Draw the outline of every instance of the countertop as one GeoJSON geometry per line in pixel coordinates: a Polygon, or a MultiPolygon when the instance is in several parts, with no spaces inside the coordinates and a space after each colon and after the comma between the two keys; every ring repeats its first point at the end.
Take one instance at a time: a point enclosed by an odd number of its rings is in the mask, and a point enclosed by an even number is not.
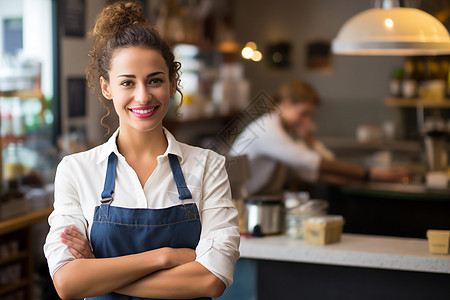
{"type": "Polygon", "coordinates": [[[357,183],[351,183],[340,187],[348,192],[357,191],[364,191],[372,193],[388,193],[400,195],[401,194],[411,197],[417,196],[421,197],[424,195],[430,196],[435,199],[450,200],[450,188],[434,188],[428,187],[424,184],[413,183],[409,184],[396,183],[382,182],[377,182],[361,183],[355,182],[357,183]]]}
{"type": "Polygon", "coordinates": [[[428,252],[428,243],[427,239],[405,238],[353,234],[352,234],[343,234],[340,242],[323,246],[311,245],[302,240],[295,240],[283,235],[260,238],[250,237],[251,238],[242,237],[240,249],[242,258],[322,264],[387,269],[450,274],[450,255],[432,254],[428,252]]]}

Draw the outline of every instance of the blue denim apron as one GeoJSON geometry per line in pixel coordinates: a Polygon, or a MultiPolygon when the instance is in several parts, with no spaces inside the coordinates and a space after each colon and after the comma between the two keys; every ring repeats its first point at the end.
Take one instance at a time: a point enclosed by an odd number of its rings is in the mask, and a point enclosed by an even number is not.
{"type": "MultiPolygon", "coordinates": [[[[195,249],[200,239],[201,227],[198,209],[195,203],[183,204],[162,209],[128,208],[112,206],[114,187],[116,174],[117,156],[112,152],[108,159],[107,169],[101,203],[95,210],[91,232],[91,242],[95,258],[105,258],[121,256],[139,253],[163,247],[182,248],[188,248],[195,249]]],[[[187,187],[177,156],[169,153],[168,157],[173,176],[177,187],[180,200],[191,199],[192,195],[187,187]]],[[[121,295],[116,292],[105,295],[88,299],[145,299],[121,295]]]]}

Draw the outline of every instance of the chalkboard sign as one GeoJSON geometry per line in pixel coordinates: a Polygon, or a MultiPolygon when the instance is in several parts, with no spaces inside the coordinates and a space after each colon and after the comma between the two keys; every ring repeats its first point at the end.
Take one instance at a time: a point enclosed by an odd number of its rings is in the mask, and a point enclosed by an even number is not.
{"type": "Polygon", "coordinates": [[[64,32],[66,36],[84,37],[85,33],[85,0],[65,0],[63,9],[64,9],[63,19],[64,25],[64,32]]]}

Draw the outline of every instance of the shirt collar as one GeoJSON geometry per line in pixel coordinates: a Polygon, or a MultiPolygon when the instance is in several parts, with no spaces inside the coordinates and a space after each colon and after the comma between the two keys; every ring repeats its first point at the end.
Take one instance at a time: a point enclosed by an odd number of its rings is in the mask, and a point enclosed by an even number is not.
{"type": "Polygon", "coordinates": [[[162,156],[165,157],[167,157],[169,153],[178,156],[180,160],[180,164],[183,160],[183,153],[181,149],[180,142],[178,142],[175,138],[167,129],[163,127],[163,130],[165,135],[168,142],[168,146],[165,152],[162,156]]]}
{"type": "MultiPolygon", "coordinates": [[[[118,157],[122,157],[118,150],[116,141],[120,128],[118,128],[103,146],[103,148],[100,153],[97,163],[99,163],[107,159],[113,151],[118,157]]],[[[180,144],[175,138],[167,129],[163,127],[163,131],[165,135],[168,142],[168,147],[163,155],[158,156],[158,160],[163,157],[167,157],[169,153],[176,155],[180,158],[180,162],[184,161],[183,160],[183,154],[181,149],[180,144]]]]}

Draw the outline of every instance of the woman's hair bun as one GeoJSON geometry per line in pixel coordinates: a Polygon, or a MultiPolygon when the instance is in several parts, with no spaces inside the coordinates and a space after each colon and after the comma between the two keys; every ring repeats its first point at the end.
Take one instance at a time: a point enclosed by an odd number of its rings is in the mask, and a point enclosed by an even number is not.
{"type": "Polygon", "coordinates": [[[118,33],[131,26],[141,24],[148,24],[148,22],[144,15],[144,13],[141,5],[137,3],[133,2],[118,1],[114,4],[108,6],[98,15],[97,19],[96,24],[93,31],[94,36],[109,36],[114,35],[118,33]]]}

